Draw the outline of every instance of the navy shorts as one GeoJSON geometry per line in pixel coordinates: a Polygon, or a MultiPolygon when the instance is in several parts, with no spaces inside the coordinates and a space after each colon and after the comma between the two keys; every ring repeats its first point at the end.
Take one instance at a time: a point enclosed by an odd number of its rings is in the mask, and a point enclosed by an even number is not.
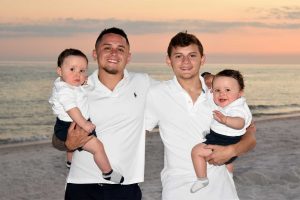
{"type": "MultiPolygon", "coordinates": [[[[229,145],[238,143],[241,139],[241,136],[228,136],[219,134],[210,129],[210,133],[205,137],[206,139],[205,144],[219,145],[223,146],[227,146],[229,145]]],[[[233,157],[228,161],[224,164],[229,164],[233,162],[237,157],[233,157]]]]}
{"type": "MultiPolygon", "coordinates": [[[[66,141],[69,127],[70,127],[71,122],[69,122],[63,121],[58,118],[56,118],[56,122],[54,128],[54,133],[58,139],[62,141],[66,141]]],[[[96,135],[95,129],[93,132],[88,135],[93,135],[97,136],[96,135]]]]}

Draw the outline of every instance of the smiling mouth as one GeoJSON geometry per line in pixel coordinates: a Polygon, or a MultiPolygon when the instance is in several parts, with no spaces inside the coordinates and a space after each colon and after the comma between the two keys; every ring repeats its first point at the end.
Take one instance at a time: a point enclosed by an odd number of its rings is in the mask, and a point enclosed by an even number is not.
{"type": "Polygon", "coordinates": [[[119,60],[111,59],[106,60],[110,63],[114,63],[115,64],[119,62],[119,60]]]}
{"type": "Polygon", "coordinates": [[[227,99],[220,99],[218,100],[222,103],[227,101],[227,99]]]}
{"type": "Polygon", "coordinates": [[[181,68],[180,69],[180,70],[185,71],[191,71],[193,69],[190,67],[183,67],[181,68]]]}

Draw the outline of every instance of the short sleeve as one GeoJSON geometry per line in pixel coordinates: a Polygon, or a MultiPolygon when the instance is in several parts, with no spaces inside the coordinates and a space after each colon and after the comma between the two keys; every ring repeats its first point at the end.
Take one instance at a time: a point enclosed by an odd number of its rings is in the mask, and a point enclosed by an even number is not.
{"type": "Polygon", "coordinates": [[[148,94],[147,93],[146,103],[145,120],[145,124],[146,130],[150,131],[158,125],[158,119],[156,110],[155,103],[153,96],[153,94],[150,87],[148,94]]]}
{"type": "Polygon", "coordinates": [[[76,102],[76,98],[75,91],[69,87],[64,87],[60,88],[57,94],[58,101],[60,102],[63,107],[64,110],[67,111],[75,107],[77,107],[76,102]]]}

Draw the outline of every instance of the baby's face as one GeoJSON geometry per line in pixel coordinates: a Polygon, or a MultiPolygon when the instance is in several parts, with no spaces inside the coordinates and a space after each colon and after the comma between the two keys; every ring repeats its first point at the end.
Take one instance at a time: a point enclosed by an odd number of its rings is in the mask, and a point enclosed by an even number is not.
{"type": "Polygon", "coordinates": [[[87,78],[87,62],[85,58],[80,56],[74,56],[72,55],[65,58],[61,67],[57,67],[57,72],[63,81],[73,86],[78,86],[83,85],[87,78]]]}
{"type": "Polygon", "coordinates": [[[219,76],[220,77],[215,77],[213,81],[213,87],[212,89],[214,102],[219,106],[222,107],[224,107],[228,105],[234,101],[242,96],[243,92],[240,88],[240,87],[237,80],[231,77],[219,76]]]}

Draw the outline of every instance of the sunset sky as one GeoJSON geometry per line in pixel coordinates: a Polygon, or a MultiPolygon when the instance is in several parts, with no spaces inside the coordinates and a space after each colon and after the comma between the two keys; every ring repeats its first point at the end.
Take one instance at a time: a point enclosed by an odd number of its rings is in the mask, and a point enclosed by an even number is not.
{"type": "Polygon", "coordinates": [[[131,49],[133,56],[133,62],[164,62],[167,46],[171,37],[180,31],[187,31],[198,36],[204,46],[208,63],[289,63],[300,64],[300,0],[226,0],[222,1],[218,0],[158,0],[84,0],[50,0],[0,0],[0,60],[56,60],[57,55],[64,49],[69,47],[78,48],[90,55],[99,32],[103,29],[114,26],[122,28],[127,32],[131,45],[131,49]]]}

